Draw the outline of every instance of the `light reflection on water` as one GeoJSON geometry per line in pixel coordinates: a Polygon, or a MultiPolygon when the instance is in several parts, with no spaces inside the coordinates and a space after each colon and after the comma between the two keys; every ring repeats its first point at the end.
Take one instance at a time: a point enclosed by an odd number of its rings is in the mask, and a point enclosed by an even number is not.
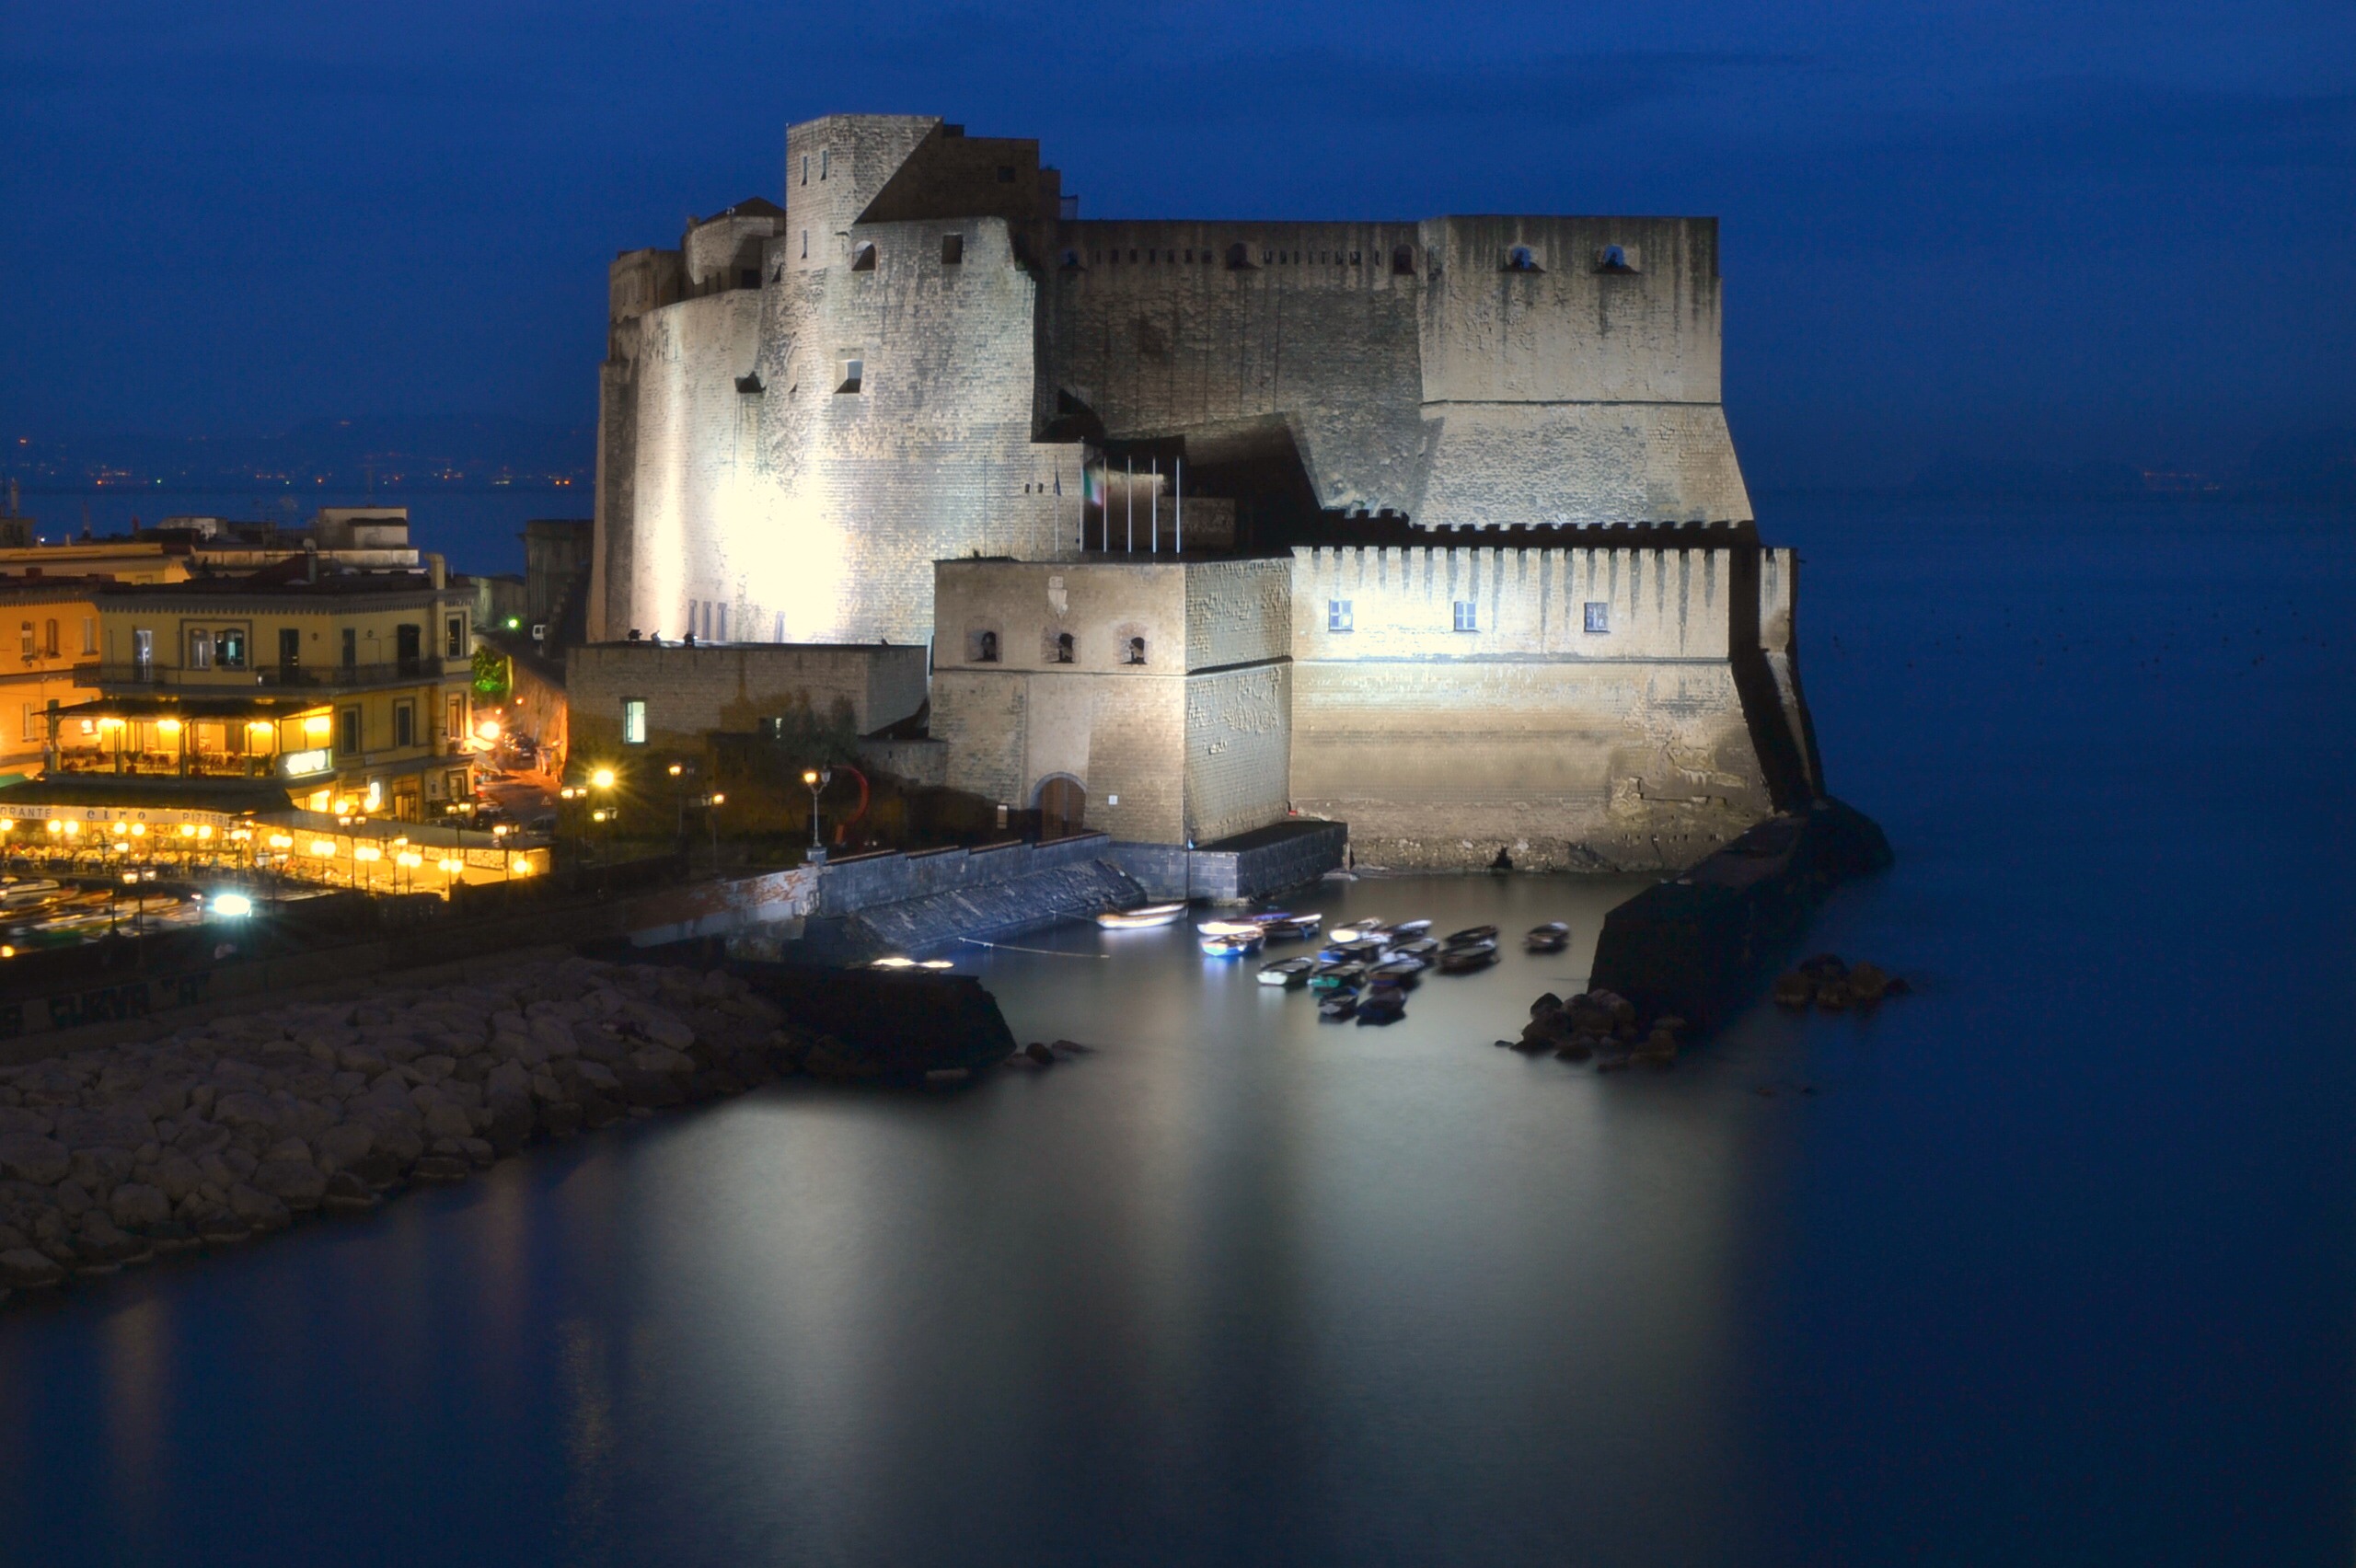
{"type": "Polygon", "coordinates": [[[1890,963],[1923,986],[1875,1017],[1796,1021],[1758,1008],[1670,1073],[1611,1075],[1496,1049],[1539,989],[1570,990],[1612,890],[1555,879],[1364,882],[1324,901],[1451,925],[1572,920],[1579,951],[1424,986],[1393,1029],[1319,1025],[1308,1002],[1200,959],[1182,934],[1065,929],[1019,944],[1115,959],[970,951],[1019,1033],[1102,1047],[1052,1071],[1007,1070],[957,1094],[862,1092],[801,1083],[531,1153],[471,1184],[0,1317],[0,1562],[974,1562],[2190,1563],[2346,1562],[2356,1422],[2355,1063],[2344,951],[2356,847],[2328,795],[2253,794],[2246,748],[2199,738],[2293,735],[2314,779],[2356,772],[2344,649],[2356,540],[2345,519],[2168,507],[1891,520],[1879,502],[1819,506],[1789,525],[1810,557],[1808,685],[1836,787],[1891,830],[1900,869],[1835,897],[1809,942],[1890,963]]]}

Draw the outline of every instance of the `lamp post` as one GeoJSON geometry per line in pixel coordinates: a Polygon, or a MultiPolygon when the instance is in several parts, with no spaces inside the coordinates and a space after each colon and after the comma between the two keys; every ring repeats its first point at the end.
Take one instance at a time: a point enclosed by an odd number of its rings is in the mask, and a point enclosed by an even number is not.
{"type": "Polygon", "coordinates": [[[707,822],[710,838],[714,876],[718,877],[721,868],[719,858],[717,834],[717,809],[725,802],[726,797],[724,793],[715,791],[704,797],[701,803],[706,809],[707,822]]]}
{"type": "Polygon", "coordinates": [[[831,767],[805,769],[803,779],[812,795],[812,841],[806,855],[806,862],[813,864],[824,864],[827,857],[820,835],[819,796],[831,779],[831,767]]]}

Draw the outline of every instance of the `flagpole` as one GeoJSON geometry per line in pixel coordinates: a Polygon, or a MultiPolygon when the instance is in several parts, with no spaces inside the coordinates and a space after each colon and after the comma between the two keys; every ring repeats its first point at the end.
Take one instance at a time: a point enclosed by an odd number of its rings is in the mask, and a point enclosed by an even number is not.
{"type": "MultiPolygon", "coordinates": [[[[1176,486],[1175,550],[1183,557],[1183,455],[1175,459],[1176,486]]],[[[1230,550],[1235,547],[1230,543],[1230,550]]]]}
{"type": "Polygon", "coordinates": [[[1134,459],[1132,455],[1126,460],[1126,478],[1125,483],[1125,503],[1126,537],[1126,553],[1134,553],[1134,459]]]}
{"type": "Polygon", "coordinates": [[[1158,455],[1152,460],[1152,466],[1149,529],[1149,554],[1158,554],[1159,493],[1158,455]]]}

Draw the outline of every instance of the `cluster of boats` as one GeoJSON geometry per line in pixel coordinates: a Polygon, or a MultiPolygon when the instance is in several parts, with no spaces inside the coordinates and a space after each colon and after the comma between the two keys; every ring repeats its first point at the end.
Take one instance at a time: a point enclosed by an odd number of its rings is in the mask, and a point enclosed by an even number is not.
{"type": "Polygon", "coordinates": [[[52,878],[9,876],[0,879],[0,947],[8,957],[21,950],[71,944],[105,935],[111,929],[128,929],[136,922],[148,926],[193,924],[202,919],[203,903],[175,891],[144,888],[125,894],[110,887],[91,888],[64,884],[52,878]]]}
{"type": "MultiPolygon", "coordinates": [[[[1307,989],[1318,997],[1321,1018],[1384,1025],[1404,1015],[1406,997],[1427,970],[1451,974],[1472,974],[1496,962],[1498,949],[1496,927],[1482,925],[1434,939],[1428,919],[1392,923],[1372,917],[1332,928],[1317,954],[1277,958],[1260,966],[1259,983],[1287,989],[1307,989]]],[[[1275,945],[1316,939],[1323,923],[1321,914],[1277,911],[1198,921],[1198,942],[1206,956],[1236,961],[1275,945]]],[[[1183,917],[1187,905],[1169,904],[1097,916],[1099,926],[1117,929],[1169,925],[1183,917]]],[[[1532,952],[1558,952],[1568,944],[1569,928],[1557,921],[1530,930],[1524,944],[1532,952]]]]}

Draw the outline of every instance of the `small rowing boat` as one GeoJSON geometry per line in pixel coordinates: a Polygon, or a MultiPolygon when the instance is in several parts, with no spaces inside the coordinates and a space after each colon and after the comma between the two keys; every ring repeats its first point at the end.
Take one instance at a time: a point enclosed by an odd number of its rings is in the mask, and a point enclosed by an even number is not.
{"type": "Polygon", "coordinates": [[[1294,957],[1267,963],[1259,970],[1257,977],[1260,985],[1292,989],[1306,985],[1316,966],[1314,961],[1304,957],[1294,957]]]}
{"type": "Polygon", "coordinates": [[[1263,944],[1263,939],[1255,928],[1247,932],[1207,935],[1200,940],[1201,950],[1207,956],[1223,959],[1238,958],[1259,950],[1263,944]]]}
{"type": "Polygon", "coordinates": [[[1534,953],[1555,953],[1563,951],[1566,948],[1570,936],[1570,928],[1566,922],[1553,921],[1532,928],[1524,938],[1526,951],[1534,953]]]}
{"type": "Polygon", "coordinates": [[[1313,971],[1308,983],[1311,988],[1322,992],[1355,990],[1366,981],[1367,970],[1363,965],[1350,963],[1323,963],[1313,971]]]}
{"type": "Polygon", "coordinates": [[[1345,990],[1329,993],[1319,1004],[1319,1015],[1322,1021],[1345,1021],[1354,1015],[1358,1006],[1358,999],[1355,992],[1345,990]]]}
{"type": "Polygon", "coordinates": [[[1167,926],[1178,920],[1188,907],[1183,902],[1143,906],[1126,911],[1109,911],[1098,914],[1094,918],[1101,928],[1108,929],[1128,929],[1167,926]]]}
{"type": "Polygon", "coordinates": [[[1496,962],[1496,946],[1494,940],[1484,940],[1467,943],[1453,943],[1439,954],[1438,968],[1443,974],[1469,974],[1496,962]]]}
{"type": "Polygon", "coordinates": [[[1465,928],[1451,934],[1446,939],[1445,947],[1455,948],[1484,941],[1493,941],[1499,932],[1494,924],[1465,928]]]}
{"type": "Polygon", "coordinates": [[[1416,919],[1403,922],[1392,928],[1394,940],[1412,940],[1427,937],[1432,924],[1429,919],[1416,919]]]}

